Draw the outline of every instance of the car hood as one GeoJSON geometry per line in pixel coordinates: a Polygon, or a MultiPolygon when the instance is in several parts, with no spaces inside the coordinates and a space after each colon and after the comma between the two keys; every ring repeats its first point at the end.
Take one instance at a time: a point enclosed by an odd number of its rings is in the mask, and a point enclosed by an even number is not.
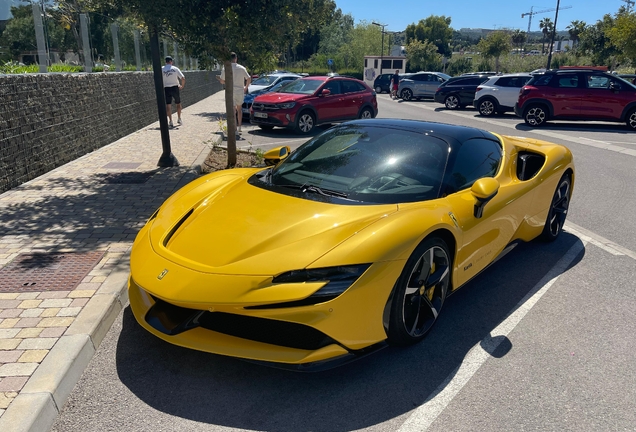
{"type": "Polygon", "coordinates": [[[313,95],[293,93],[272,92],[259,95],[255,98],[254,103],[260,102],[273,104],[278,103],[283,103],[285,102],[298,101],[309,97],[313,95]]]}
{"type": "MultiPolygon", "coordinates": [[[[396,205],[338,205],[289,196],[251,185],[247,181],[250,175],[225,175],[211,180],[181,196],[164,204],[153,221],[150,230],[150,241],[155,252],[169,260],[194,270],[208,273],[254,275],[269,275],[292,269],[298,269],[306,267],[343,242],[376,221],[398,210],[396,205]]],[[[249,174],[257,172],[251,169],[249,174]]]]}

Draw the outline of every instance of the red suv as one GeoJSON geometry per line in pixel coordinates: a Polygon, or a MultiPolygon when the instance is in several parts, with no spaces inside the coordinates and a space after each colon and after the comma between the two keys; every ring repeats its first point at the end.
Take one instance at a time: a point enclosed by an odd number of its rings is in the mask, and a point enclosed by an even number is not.
{"type": "Polygon", "coordinates": [[[281,127],[294,128],[301,134],[309,134],[317,124],[328,123],[360,118],[374,118],[378,112],[376,93],[362,81],[352,78],[340,76],[329,77],[325,76],[315,76],[302,78],[291,82],[277,91],[260,95],[255,98],[250,111],[250,122],[257,125],[263,129],[271,129],[277,126],[281,127]]]}
{"type": "Polygon", "coordinates": [[[625,122],[632,130],[636,130],[636,86],[614,75],[591,69],[564,69],[562,70],[551,70],[534,76],[520,91],[519,98],[515,107],[515,112],[518,116],[523,118],[526,124],[532,127],[539,127],[549,120],[593,120],[602,121],[625,122]]]}

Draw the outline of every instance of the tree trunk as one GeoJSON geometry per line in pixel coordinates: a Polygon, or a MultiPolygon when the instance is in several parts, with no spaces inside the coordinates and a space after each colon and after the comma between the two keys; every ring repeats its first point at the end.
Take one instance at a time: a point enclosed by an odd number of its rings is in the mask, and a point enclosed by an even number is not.
{"type": "Polygon", "coordinates": [[[228,60],[224,61],[225,77],[225,91],[226,109],[227,131],[227,145],[228,167],[234,167],[237,161],[236,136],[236,117],[233,99],[233,70],[231,61],[228,60]]]}

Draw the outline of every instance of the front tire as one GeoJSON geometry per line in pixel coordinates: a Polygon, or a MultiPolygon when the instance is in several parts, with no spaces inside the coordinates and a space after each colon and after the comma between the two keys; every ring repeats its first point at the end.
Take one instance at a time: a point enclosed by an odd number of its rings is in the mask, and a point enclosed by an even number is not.
{"type": "Polygon", "coordinates": [[[375,90],[377,94],[381,94],[382,92],[382,88],[380,86],[376,86],[375,89],[375,90]]]}
{"type": "Polygon", "coordinates": [[[534,127],[539,127],[544,125],[548,119],[548,115],[547,111],[544,106],[540,105],[531,105],[525,110],[523,118],[527,126],[534,127]]]}
{"type": "Polygon", "coordinates": [[[436,321],[448,293],[450,284],[451,260],[448,247],[442,239],[437,237],[431,237],[424,240],[415,250],[409,258],[397,282],[392,295],[387,333],[389,343],[396,345],[410,345],[418,342],[424,338],[436,321]]]}
{"type": "Polygon", "coordinates": [[[308,134],[314,130],[315,124],[315,118],[313,114],[309,111],[301,112],[297,119],[296,128],[297,132],[304,135],[308,134]]]}
{"type": "Polygon", "coordinates": [[[446,108],[451,110],[460,108],[460,103],[459,98],[455,95],[450,95],[445,98],[445,102],[444,103],[446,108]]]}
{"type": "Polygon", "coordinates": [[[497,109],[495,103],[490,99],[485,99],[483,100],[478,102],[478,108],[479,114],[486,117],[493,116],[497,111],[497,109]]]}
{"type": "Polygon", "coordinates": [[[401,93],[400,95],[402,99],[406,101],[410,101],[411,100],[413,96],[413,92],[409,89],[404,89],[401,93]]]}
{"type": "Polygon", "coordinates": [[[566,218],[569,206],[569,202],[571,197],[571,178],[569,174],[564,174],[560,180],[550,205],[550,208],[543,231],[541,235],[541,239],[548,242],[556,240],[562,231],[566,218]]]}

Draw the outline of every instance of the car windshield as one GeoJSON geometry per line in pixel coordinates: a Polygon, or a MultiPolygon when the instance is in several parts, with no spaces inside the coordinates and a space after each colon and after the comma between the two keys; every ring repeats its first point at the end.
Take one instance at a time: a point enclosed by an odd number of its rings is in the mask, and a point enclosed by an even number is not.
{"type": "Polygon", "coordinates": [[[273,75],[268,75],[260,77],[252,82],[252,85],[266,86],[270,85],[279,78],[279,76],[273,75]]]}
{"type": "Polygon", "coordinates": [[[278,91],[284,93],[310,94],[313,94],[320,86],[324,82],[323,80],[309,79],[300,79],[291,82],[291,83],[278,91]]]}
{"type": "MultiPolygon", "coordinates": [[[[344,124],[333,128],[305,143],[274,169],[268,179],[270,186],[281,192],[302,190],[319,191],[321,195],[330,194],[363,203],[397,203],[430,200],[438,197],[449,150],[449,143],[425,133],[388,126],[376,127],[344,124]]],[[[313,194],[304,197],[311,199],[313,194]]]]}

